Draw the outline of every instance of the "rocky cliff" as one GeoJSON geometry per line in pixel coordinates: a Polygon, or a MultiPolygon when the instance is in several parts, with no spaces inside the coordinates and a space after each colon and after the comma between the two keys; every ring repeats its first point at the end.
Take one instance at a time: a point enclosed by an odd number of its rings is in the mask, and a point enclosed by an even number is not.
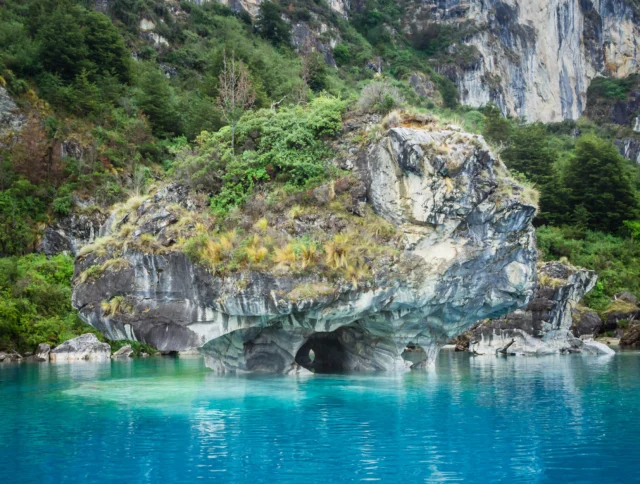
{"type": "Polygon", "coordinates": [[[406,24],[408,32],[423,29],[433,23],[449,26],[462,35],[462,41],[449,47],[449,57],[454,62],[441,64],[440,70],[455,80],[459,88],[462,103],[472,106],[481,106],[493,101],[507,114],[525,118],[529,121],[557,122],[566,119],[577,119],[586,107],[586,95],[591,79],[599,75],[625,77],[637,71],[639,56],[638,47],[639,29],[635,4],[627,0],[546,0],[531,2],[512,0],[432,0],[423,2],[413,2],[408,10],[406,24]]]}
{"type": "Polygon", "coordinates": [[[432,363],[442,345],[481,319],[496,317],[528,304],[535,286],[536,247],[531,221],[535,211],[523,188],[505,176],[506,170],[481,137],[460,132],[454,127],[399,128],[390,129],[358,156],[358,165],[348,182],[339,180],[313,190],[314,201],[307,212],[298,206],[288,212],[250,199],[244,212],[238,215],[238,230],[259,231],[236,244],[236,233],[217,236],[214,244],[206,230],[194,238],[207,256],[193,257],[193,244],[181,242],[180,230],[198,231],[200,208],[183,187],[169,186],[144,202],[121,207],[110,216],[107,237],[86,248],[77,259],[73,303],[82,318],[113,339],[136,339],[165,350],[203,349],[209,366],[221,371],[232,370],[291,372],[302,367],[316,371],[394,369],[406,367],[402,354],[408,346],[423,350],[414,368],[432,363]],[[319,240],[320,254],[308,247],[297,255],[290,244],[301,237],[319,240]],[[267,239],[277,246],[268,250],[267,239]],[[343,212],[339,200],[347,200],[343,212]]]}
{"type": "Polygon", "coordinates": [[[467,337],[469,351],[481,354],[494,354],[508,346],[508,354],[542,354],[565,353],[606,354],[614,353],[607,346],[588,340],[584,341],[576,336],[583,335],[595,336],[602,323],[596,314],[578,309],[578,303],[596,284],[596,276],[594,272],[583,269],[578,269],[559,262],[548,262],[540,265],[538,269],[538,285],[535,296],[528,306],[505,316],[476,326],[467,337]]]}

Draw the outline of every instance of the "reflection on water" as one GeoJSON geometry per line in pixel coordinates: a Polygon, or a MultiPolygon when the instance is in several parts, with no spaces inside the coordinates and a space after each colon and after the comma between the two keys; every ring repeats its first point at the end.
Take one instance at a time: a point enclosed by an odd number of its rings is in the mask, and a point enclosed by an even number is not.
{"type": "Polygon", "coordinates": [[[45,365],[0,365],[0,476],[25,482],[108,482],[125,479],[146,482],[192,482],[200,477],[223,482],[311,482],[377,480],[393,482],[497,482],[640,482],[636,467],[640,436],[640,353],[624,353],[608,358],[569,356],[495,358],[491,356],[475,357],[444,351],[431,371],[383,374],[296,376],[219,376],[207,370],[200,359],[153,358],[144,360],[45,365]]]}

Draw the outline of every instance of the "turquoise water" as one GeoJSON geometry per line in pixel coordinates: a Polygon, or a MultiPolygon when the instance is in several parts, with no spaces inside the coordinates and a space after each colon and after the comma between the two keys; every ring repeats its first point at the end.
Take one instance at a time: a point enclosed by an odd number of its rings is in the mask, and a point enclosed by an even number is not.
{"type": "Polygon", "coordinates": [[[217,376],[206,369],[200,359],[155,358],[120,362],[97,363],[0,365],[0,475],[3,482],[74,483],[110,482],[179,483],[204,479],[216,482],[334,482],[357,481],[409,482],[537,482],[604,483],[640,482],[640,353],[623,353],[610,358],[567,356],[536,358],[471,357],[444,351],[433,371],[394,374],[293,377],[217,376]]]}

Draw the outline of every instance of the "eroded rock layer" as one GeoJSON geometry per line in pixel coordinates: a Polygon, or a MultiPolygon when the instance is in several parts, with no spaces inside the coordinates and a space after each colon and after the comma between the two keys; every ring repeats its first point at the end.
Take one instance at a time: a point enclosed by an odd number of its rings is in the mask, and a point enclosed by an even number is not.
{"type": "Polygon", "coordinates": [[[457,55],[460,60],[440,67],[441,71],[456,80],[463,105],[478,106],[493,102],[500,106],[506,114],[525,118],[529,121],[557,122],[566,119],[577,119],[586,107],[586,95],[591,79],[599,75],[621,78],[638,71],[638,36],[637,5],[629,0],[552,0],[532,1],[504,0],[433,0],[411,3],[407,15],[407,30],[422,29],[432,23],[447,25],[456,30],[467,32],[462,46],[452,45],[450,55],[457,55]]]}
{"type": "MultiPolygon", "coordinates": [[[[431,364],[442,345],[481,319],[498,317],[529,303],[536,283],[536,247],[531,221],[535,211],[524,189],[506,176],[506,168],[493,156],[482,137],[448,129],[393,128],[362,153],[354,173],[366,190],[361,193],[377,214],[395,227],[399,241],[394,254],[365,261],[370,278],[359,284],[346,277],[335,279],[321,262],[313,271],[299,272],[277,268],[257,270],[248,267],[222,272],[187,257],[168,233],[179,217],[173,215],[178,204],[197,212],[197,204],[180,188],[169,186],[127,213],[117,212],[110,217],[107,233],[135,219],[131,240],[153,236],[161,248],[147,252],[139,245],[122,244],[114,261],[114,252],[92,252],[77,258],[73,302],[81,317],[112,339],[137,339],[166,351],[201,347],[211,368],[221,371],[235,370],[276,372],[390,370],[431,364]],[[408,345],[415,350],[410,365],[401,357],[408,345]]],[[[333,215],[317,210],[313,224],[341,229],[332,219],[333,215]]],[[[355,218],[361,210],[353,208],[355,218]]]]}
{"type": "Polygon", "coordinates": [[[508,353],[519,355],[538,355],[560,353],[610,354],[614,352],[604,345],[594,342],[591,337],[584,340],[575,335],[592,336],[598,331],[589,324],[590,316],[595,316],[598,324],[602,324],[594,313],[580,311],[578,304],[587,293],[595,286],[597,278],[593,271],[575,268],[569,265],[557,262],[550,262],[541,265],[538,269],[539,281],[535,296],[527,307],[493,320],[485,322],[474,328],[468,338],[470,351],[481,354],[494,354],[508,346],[508,353]]]}

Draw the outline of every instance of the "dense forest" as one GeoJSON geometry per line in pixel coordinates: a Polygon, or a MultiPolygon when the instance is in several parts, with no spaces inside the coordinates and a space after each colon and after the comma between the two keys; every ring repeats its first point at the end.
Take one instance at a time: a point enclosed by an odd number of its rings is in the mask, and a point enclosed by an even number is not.
{"type": "MultiPolygon", "coordinates": [[[[3,131],[0,147],[0,348],[28,349],[42,342],[56,344],[89,329],[70,308],[73,256],[36,254],[45,225],[74,214],[105,214],[112,205],[147,192],[167,179],[188,184],[202,194],[219,226],[255,191],[289,196],[344,174],[330,162],[343,120],[364,113],[379,115],[388,126],[402,112],[445,119],[484,136],[516,177],[539,191],[539,209],[536,221],[539,248],[544,259],[566,259],[574,264],[596,270],[601,281],[584,303],[602,314],[610,308],[614,295],[625,290],[640,298],[640,218],[638,199],[640,176],[637,166],[622,156],[613,142],[622,130],[597,116],[613,102],[626,99],[639,81],[635,76],[622,80],[596,79],[589,90],[589,107],[582,119],[549,125],[504,117],[494,104],[475,109],[459,105],[455,84],[436,65],[463,63],[469,53],[462,48],[452,55],[449,47],[465,36],[464,29],[452,30],[444,26],[408,33],[398,25],[403,2],[374,0],[347,21],[320,0],[261,3],[256,17],[215,3],[169,2],[158,0],[0,0],[0,87],[20,108],[20,129],[3,131]],[[338,32],[340,44],[322,43],[322,28],[338,32]],[[292,27],[302,22],[312,32],[307,35],[292,27]],[[416,72],[428,89],[415,89],[416,72]]],[[[250,257],[260,258],[257,247],[250,257]]]]}

